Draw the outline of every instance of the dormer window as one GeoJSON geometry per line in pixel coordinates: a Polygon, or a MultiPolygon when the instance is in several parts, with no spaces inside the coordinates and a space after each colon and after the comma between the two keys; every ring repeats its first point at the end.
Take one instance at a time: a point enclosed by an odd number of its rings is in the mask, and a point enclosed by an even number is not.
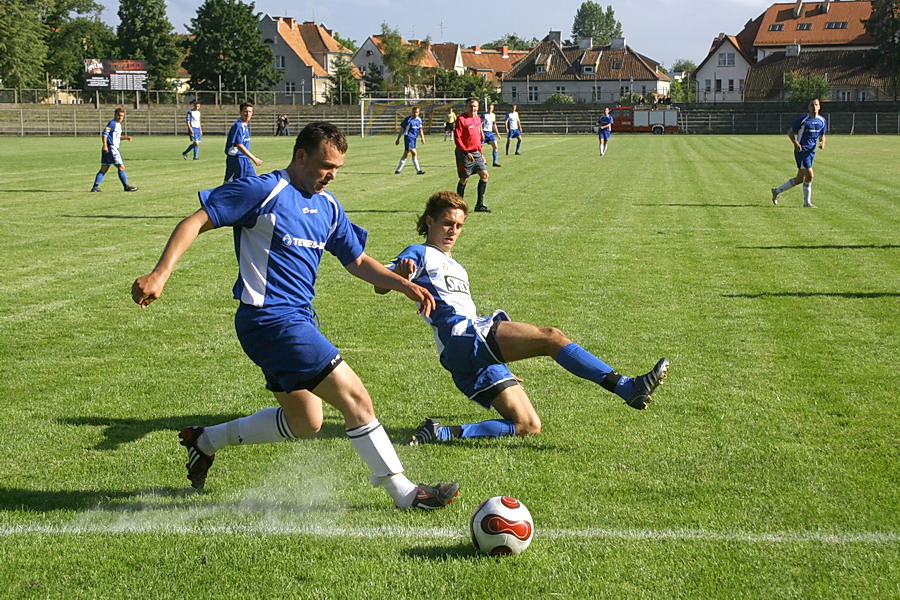
{"type": "Polygon", "coordinates": [[[797,30],[807,31],[812,29],[812,23],[798,23],[797,26],[797,30]]]}
{"type": "Polygon", "coordinates": [[[771,24],[769,27],[769,31],[777,32],[782,31],[783,31],[783,24],[771,24]]]}
{"type": "Polygon", "coordinates": [[[270,45],[275,43],[272,39],[268,38],[266,38],[263,42],[263,43],[267,44],[271,44],[270,45]]]}
{"type": "Polygon", "coordinates": [[[596,71],[594,71],[594,66],[592,65],[583,65],[583,73],[586,74],[592,74],[596,71]]]}
{"type": "Polygon", "coordinates": [[[827,22],[825,28],[826,29],[848,29],[848,22],[827,22]]]}
{"type": "Polygon", "coordinates": [[[617,70],[623,69],[622,68],[622,61],[620,60],[615,60],[612,65],[612,69],[617,70]]]}
{"type": "Polygon", "coordinates": [[[546,65],[540,64],[536,66],[536,72],[539,73],[546,73],[546,65]]]}

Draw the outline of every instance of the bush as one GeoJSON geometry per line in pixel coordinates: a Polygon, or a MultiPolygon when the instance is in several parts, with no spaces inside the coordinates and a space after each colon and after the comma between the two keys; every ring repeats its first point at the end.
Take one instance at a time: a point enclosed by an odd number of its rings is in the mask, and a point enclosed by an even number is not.
{"type": "Polygon", "coordinates": [[[547,98],[545,102],[547,104],[574,104],[574,101],[572,97],[565,94],[559,93],[554,93],[547,98]]]}

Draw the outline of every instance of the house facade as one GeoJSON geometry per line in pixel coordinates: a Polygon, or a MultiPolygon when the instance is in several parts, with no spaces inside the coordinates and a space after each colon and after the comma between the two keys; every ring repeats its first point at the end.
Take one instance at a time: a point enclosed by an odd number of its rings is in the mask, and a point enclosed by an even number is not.
{"type": "Polygon", "coordinates": [[[713,42],[709,53],[694,72],[698,102],[723,103],[750,101],[784,101],[789,94],[784,84],[789,73],[804,77],[816,75],[826,78],[831,88],[830,100],[845,101],[862,101],[883,98],[886,82],[868,66],[867,53],[876,45],[865,29],[865,21],[871,16],[871,2],[867,0],[823,0],[812,2],[798,0],[794,2],[773,4],[757,17],[749,21],[737,36],[719,35],[713,42]]]}
{"type": "MultiPolygon", "coordinates": [[[[324,102],[331,87],[330,77],[334,74],[335,61],[340,57],[350,62],[353,52],[342,46],[333,36],[333,31],[323,25],[310,21],[300,23],[291,17],[272,17],[266,13],[260,20],[257,27],[264,43],[271,48],[275,57],[275,66],[284,76],[271,90],[281,92],[277,99],[279,103],[294,104],[314,104],[324,102]]],[[[361,77],[359,71],[354,71],[354,76],[361,77]]]]}
{"type": "Polygon", "coordinates": [[[578,44],[562,45],[560,32],[552,31],[546,37],[511,69],[502,79],[502,94],[505,102],[523,104],[545,102],[552,94],[563,94],[578,102],[616,103],[621,97],[630,94],[639,94],[649,102],[653,96],[668,97],[672,80],[661,70],[659,63],[637,52],[627,45],[624,38],[614,38],[609,46],[594,45],[590,38],[580,40],[578,44]]]}

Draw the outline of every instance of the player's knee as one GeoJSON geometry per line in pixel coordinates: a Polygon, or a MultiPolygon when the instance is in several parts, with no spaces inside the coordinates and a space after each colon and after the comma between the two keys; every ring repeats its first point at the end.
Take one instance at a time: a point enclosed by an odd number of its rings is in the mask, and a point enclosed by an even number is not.
{"type": "Polygon", "coordinates": [[[539,329],[542,338],[546,343],[549,350],[559,349],[571,343],[571,340],[559,329],[555,327],[541,327],[539,329]]]}
{"type": "Polygon", "coordinates": [[[539,435],[542,430],[542,423],[540,419],[536,414],[530,417],[522,419],[517,419],[514,423],[516,430],[516,435],[525,436],[539,435]]]}
{"type": "Polygon", "coordinates": [[[317,434],[321,431],[322,423],[320,419],[318,422],[313,422],[303,419],[297,419],[295,420],[288,420],[288,424],[294,437],[301,438],[311,437],[317,434]]]}

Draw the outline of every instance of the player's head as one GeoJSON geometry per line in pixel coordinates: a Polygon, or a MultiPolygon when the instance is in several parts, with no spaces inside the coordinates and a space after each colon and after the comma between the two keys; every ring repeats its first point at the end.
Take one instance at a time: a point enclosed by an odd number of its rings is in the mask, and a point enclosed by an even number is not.
{"type": "Polygon", "coordinates": [[[491,113],[494,111],[494,104],[489,104],[488,107],[488,112],[491,113]]]}
{"type": "Polygon", "coordinates": [[[193,109],[195,110],[199,110],[201,106],[201,104],[199,101],[195,100],[193,103],[193,109]]]}
{"type": "Polygon", "coordinates": [[[466,100],[466,106],[467,112],[473,115],[476,113],[479,107],[479,103],[478,99],[474,97],[471,97],[466,100]]]}
{"type": "Polygon", "coordinates": [[[606,115],[608,116],[610,112],[610,108],[608,107],[606,107],[602,110],[604,110],[604,115],[606,115]]]}
{"type": "Polygon", "coordinates": [[[511,110],[511,112],[517,112],[517,104],[513,104],[511,110]]]}
{"type": "Polygon", "coordinates": [[[820,98],[816,97],[811,99],[809,103],[808,108],[810,114],[818,114],[821,108],[821,103],[820,98]]]}
{"type": "Polygon", "coordinates": [[[334,124],[322,121],[308,123],[297,136],[294,148],[292,161],[288,168],[293,184],[306,193],[319,193],[336,177],[337,171],[344,163],[344,156],[348,148],[347,140],[343,132],[334,124]]]}
{"type": "Polygon", "coordinates": [[[419,116],[420,112],[420,108],[421,107],[415,106],[413,107],[412,108],[412,113],[411,113],[414,118],[419,116]]]}
{"type": "Polygon", "coordinates": [[[245,122],[249,122],[253,115],[254,109],[254,105],[250,102],[245,102],[240,105],[241,120],[245,122]]]}
{"type": "Polygon", "coordinates": [[[424,212],[418,219],[417,230],[419,234],[426,237],[426,242],[437,247],[446,252],[451,250],[459,235],[468,213],[468,207],[464,199],[456,193],[444,190],[435,193],[427,200],[424,212]]]}
{"type": "Polygon", "coordinates": [[[124,119],[126,112],[124,108],[116,108],[114,112],[114,120],[120,122],[124,119]]]}

